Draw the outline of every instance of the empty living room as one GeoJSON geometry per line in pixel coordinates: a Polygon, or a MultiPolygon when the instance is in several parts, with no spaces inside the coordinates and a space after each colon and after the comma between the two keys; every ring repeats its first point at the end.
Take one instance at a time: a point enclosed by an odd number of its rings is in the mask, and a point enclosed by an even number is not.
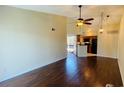
{"type": "Polygon", "coordinates": [[[0,87],[123,87],[124,81],[124,42],[124,5],[83,5],[83,3],[78,5],[0,5],[0,87]]]}

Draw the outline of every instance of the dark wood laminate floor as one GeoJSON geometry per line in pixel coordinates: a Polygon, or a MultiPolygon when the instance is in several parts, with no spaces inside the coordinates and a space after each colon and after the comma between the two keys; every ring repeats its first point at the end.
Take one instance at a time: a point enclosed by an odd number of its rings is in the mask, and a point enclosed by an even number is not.
{"type": "Polygon", "coordinates": [[[82,87],[99,87],[104,86],[109,83],[110,84],[112,84],[117,87],[118,86],[122,86],[122,82],[119,69],[118,66],[117,60],[115,59],[99,57],[93,56],[95,57],[90,57],[78,58],[74,55],[73,54],[69,54],[67,58],[49,65],[45,66],[41,68],[28,73],[22,75],[6,81],[0,83],[1,88],[2,87],[6,86],[7,87],[47,87],[82,87]]]}

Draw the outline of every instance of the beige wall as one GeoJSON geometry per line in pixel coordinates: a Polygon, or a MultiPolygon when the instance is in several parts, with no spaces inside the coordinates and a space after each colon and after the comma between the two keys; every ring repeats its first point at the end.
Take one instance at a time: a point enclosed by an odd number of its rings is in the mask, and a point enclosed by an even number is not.
{"type": "Polygon", "coordinates": [[[118,38],[119,26],[120,24],[115,25],[117,24],[114,24],[110,25],[106,25],[105,24],[103,33],[98,33],[98,44],[97,55],[100,56],[109,57],[113,58],[117,58],[117,54],[118,44],[118,38]]]}
{"type": "Polygon", "coordinates": [[[38,68],[56,61],[62,59],[66,57],[66,18],[61,16],[54,15],[36,12],[25,10],[15,8],[6,6],[0,6],[0,81],[2,81],[13,77],[32,70],[38,68]],[[52,32],[51,29],[53,27],[57,30],[54,32],[52,32]]]}
{"type": "Polygon", "coordinates": [[[120,26],[119,39],[119,41],[118,45],[119,43],[118,48],[119,46],[118,51],[118,58],[119,66],[122,78],[123,82],[124,85],[124,15],[123,15],[120,26]]]}

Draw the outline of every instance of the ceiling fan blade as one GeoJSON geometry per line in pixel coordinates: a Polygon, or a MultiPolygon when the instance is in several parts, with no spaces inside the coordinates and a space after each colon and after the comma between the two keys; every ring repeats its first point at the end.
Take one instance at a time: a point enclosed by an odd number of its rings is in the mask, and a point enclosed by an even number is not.
{"type": "Polygon", "coordinates": [[[91,25],[92,23],[83,22],[85,23],[83,24],[91,25]]]}
{"type": "Polygon", "coordinates": [[[89,18],[87,19],[83,20],[85,21],[90,21],[95,19],[93,18],[89,18]]]}

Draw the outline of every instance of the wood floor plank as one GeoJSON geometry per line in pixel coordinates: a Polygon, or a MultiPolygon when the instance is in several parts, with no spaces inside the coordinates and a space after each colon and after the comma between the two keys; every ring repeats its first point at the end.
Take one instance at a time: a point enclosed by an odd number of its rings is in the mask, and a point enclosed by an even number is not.
{"type": "Polygon", "coordinates": [[[40,68],[24,74],[22,75],[0,83],[0,87],[103,87],[107,84],[112,84],[116,87],[118,87],[123,86],[121,77],[118,65],[117,59],[108,58],[102,57],[97,57],[95,56],[78,58],[73,54],[69,54],[67,58],[40,68]]]}

